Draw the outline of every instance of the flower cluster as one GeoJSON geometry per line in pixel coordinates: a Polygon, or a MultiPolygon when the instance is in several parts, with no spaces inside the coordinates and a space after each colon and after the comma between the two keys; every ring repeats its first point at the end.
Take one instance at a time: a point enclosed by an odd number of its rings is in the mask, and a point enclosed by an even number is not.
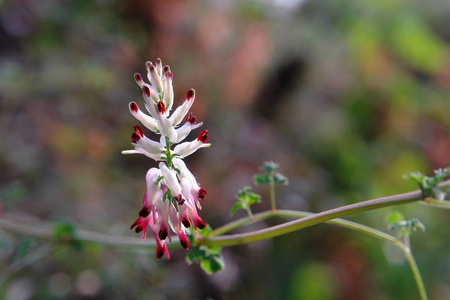
{"type": "Polygon", "coordinates": [[[141,232],[144,239],[149,226],[157,243],[156,256],[159,260],[164,254],[168,260],[169,256],[165,238],[171,239],[169,227],[178,235],[181,245],[186,249],[190,248],[185,232],[186,228],[204,229],[205,225],[204,221],[198,216],[197,208],[201,209],[200,200],[204,199],[206,191],[200,187],[194,176],[189,170],[182,159],[200,148],[209,147],[207,131],[202,131],[194,141],[182,142],[192,130],[201,126],[193,115],[188,113],[195,99],[195,91],[192,89],[187,92],[186,101],[171,113],[174,100],[173,85],[173,74],[168,66],[163,66],[161,60],[158,58],[155,65],[150,62],[146,62],[147,76],[150,84],[144,82],[143,77],[137,73],[134,77],[141,90],[149,115],[141,111],[135,102],[129,103],[129,109],[132,115],[151,131],[162,136],[159,141],[154,141],[144,135],[142,128],[134,125],[134,131],[131,136],[131,143],[135,150],[125,150],[122,154],[143,154],[155,160],[160,162],[158,168],[150,168],[146,176],[146,192],[143,198],[143,206],[139,213],[138,219],[132,224],[130,229],[135,228],[136,234],[141,232]],[[184,119],[184,124],[180,125],[184,119]]]}

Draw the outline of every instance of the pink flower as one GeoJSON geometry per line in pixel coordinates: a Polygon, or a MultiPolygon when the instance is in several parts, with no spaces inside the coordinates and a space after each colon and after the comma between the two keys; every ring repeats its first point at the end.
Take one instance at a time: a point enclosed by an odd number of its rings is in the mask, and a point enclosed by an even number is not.
{"type": "Polygon", "coordinates": [[[173,74],[168,66],[163,66],[161,60],[157,59],[155,66],[150,62],[146,63],[148,83],[144,82],[143,77],[137,73],[134,77],[141,90],[145,102],[145,106],[149,114],[143,113],[134,101],[129,104],[130,113],[148,129],[157,134],[161,135],[159,141],[154,141],[147,137],[140,126],[135,126],[131,138],[131,143],[134,149],[123,151],[122,154],[143,154],[156,161],[160,161],[158,168],[149,169],[146,176],[146,190],[143,200],[143,205],[135,222],[131,225],[130,229],[134,229],[136,233],[142,233],[142,238],[145,238],[149,226],[157,245],[156,254],[157,260],[165,255],[168,260],[170,257],[165,240],[171,241],[171,230],[177,235],[181,244],[185,249],[189,249],[189,242],[186,236],[186,229],[192,227],[196,230],[205,228],[207,224],[199,217],[197,209],[201,209],[200,200],[204,199],[206,191],[200,187],[194,176],[181,159],[204,147],[209,147],[207,131],[202,131],[194,141],[181,143],[189,134],[193,130],[201,126],[202,122],[198,123],[192,113],[188,115],[190,109],[195,99],[195,91],[192,89],[187,92],[184,103],[170,113],[174,102],[173,85],[173,74]],[[186,122],[180,126],[184,118],[186,122]]]}

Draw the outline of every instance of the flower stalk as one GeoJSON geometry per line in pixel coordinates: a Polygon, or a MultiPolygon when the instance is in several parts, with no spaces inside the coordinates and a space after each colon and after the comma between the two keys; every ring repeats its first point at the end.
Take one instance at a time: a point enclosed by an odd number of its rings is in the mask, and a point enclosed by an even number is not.
{"type": "Polygon", "coordinates": [[[156,255],[158,259],[165,255],[168,260],[170,257],[165,239],[172,241],[170,229],[177,234],[180,242],[184,249],[189,249],[189,242],[186,235],[186,228],[193,227],[196,231],[207,226],[198,215],[197,209],[201,209],[200,200],[204,199],[206,191],[200,187],[194,176],[188,169],[182,160],[185,157],[204,147],[209,147],[207,131],[202,131],[195,141],[181,143],[189,134],[192,130],[198,128],[203,123],[196,123],[196,119],[189,111],[195,99],[195,91],[192,89],[187,92],[185,101],[171,113],[174,97],[172,81],[173,75],[169,66],[162,66],[161,60],[157,59],[156,64],[146,62],[147,75],[149,83],[144,82],[143,77],[139,74],[135,74],[134,78],[140,89],[149,115],[141,111],[135,101],[129,104],[130,113],[148,129],[161,136],[159,141],[154,141],[146,137],[141,127],[135,126],[131,138],[134,149],[121,152],[125,154],[143,154],[159,162],[158,168],[151,168],[146,174],[146,191],[143,198],[143,206],[139,212],[139,216],[129,229],[134,229],[136,233],[142,233],[142,239],[146,236],[149,227],[156,243],[156,255]],[[174,144],[178,144],[172,150],[171,148],[174,144]],[[180,125],[185,118],[185,124],[180,125]]]}

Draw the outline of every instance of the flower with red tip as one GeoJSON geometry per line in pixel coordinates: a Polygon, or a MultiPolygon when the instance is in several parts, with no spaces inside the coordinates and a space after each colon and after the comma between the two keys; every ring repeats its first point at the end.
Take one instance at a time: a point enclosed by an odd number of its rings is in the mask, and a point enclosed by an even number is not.
{"type": "Polygon", "coordinates": [[[199,135],[194,141],[181,143],[175,147],[173,151],[180,157],[183,158],[189,155],[190,155],[196,151],[201,148],[208,147],[212,144],[207,143],[208,139],[207,131],[202,131],[199,135]]]}
{"type": "MultiPolygon", "coordinates": [[[[137,73],[134,76],[136,82],[141,89],[145,104],[148,114],[144,113],[135,102],[130,102],[129,107],[130,113],[148,129],[157,134],[161,135],[159,149],[163,152],[167,151],[168,143],[170,143],[169,147],[175,144],[182,142],[189,134],[193,130],[201,126],[202,122],[197,123],[195,117],[191,114],[187,115],[195,100],[195,92],[192,88],[187,92],[185,101],[171,114],[173,103],[173,73],[167,65],[163,67],[160,59],[158,59],[155,66],[152,62],[146,62],[147,74],[150,83],[145,83],[141,74],[137,73]],[[181,127],[180,124],[185,119],[187,120],[181,127]]],[[[147,143],[153,149],[148,149],[141,143],[137,143],[137,139],[132,138],[132,144],[135,149],[131,150],[123,151],[124,154],[132,154],[136,153],[143,154],[157,160],[164,160],[164,154],[155,153],[154,148],[155,144],[147,143]]],[[[177,149],[176,153],[185,157],[191,154],[200,148],[209,146],[203,138],[202,143],[186,144],[182,147],[177,149]]]]}
{"type": "Polygon", "coordinates": [[[195,99],[195,91],[192,89],[188,91],[184,102],[171,113],[174,100],[173,85],[173,74],[169,66],[163,66],[161,60],[157,59],[156,63],[146,62],[148,84],[139,73],[134,74],[134,79],[140,88],[148,114],[142,111],[135,102],[130,102],[129,107],[130,113],[148,129],[154,133],[160,135],[159,141],[155,141],[146,136],[143,129],[139,126],[134,126],[134,131],[131,135],[131,144],[134,149],[123,151],[122,154],[143,154],[155,160],[160,162],[158,168],[150,168],[146,176],[146,191],[143,198],[143,204],[134,223],[130,226],[145,239],[149,226],[156,242],[156,250],[155,254],[158,260],[165,255],[168,260],[170,256],[167,248],[166,241],[171,241],[171,231],[177,235],[181,245],[186,249],[190,248],[185,230],[190,227],[196,230],[205,228],[206,224],[199,216],[197,209],[201,209],[200,200],[205,199],[206,191],[200,187],[195,177],[189,170],[182,159],[201,148],[209,147],[207,131],[202,131],[195,140],[188,142],[183,142],[192,130],[202,126],[202,122],[197,123],[197,119],[189,111],[195,99]],[[184,124],[180,126],[184,119],[184,124]]]}

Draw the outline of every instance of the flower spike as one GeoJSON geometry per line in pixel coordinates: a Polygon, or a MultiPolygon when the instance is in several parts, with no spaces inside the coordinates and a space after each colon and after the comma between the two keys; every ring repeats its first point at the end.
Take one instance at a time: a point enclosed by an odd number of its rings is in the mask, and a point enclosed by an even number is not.
{"type": "Polygon", "coordinates": [[[173,73],[168,65],[164,66],[158,57],[155,64],[149,62],[145,64],[149,83],[144,82],[143,76],[138,73],[134,74],[134,78],[141,91],[149,115],[141,111],[138,105],[134,102],[129,103],[130,113],[148,129],[154,133],[160,135],[159,142],[148,138],[140,126],[135,125],[131,137],[131,144],[134,149],[121,152],[125,154],[143,154],[159,162],[158,168],[149,168],[146,177],[146,190],[138,216],[129,229],[142,234],[142,238],[145,239],[149,226],[157,245],[155,255],[158,260],[162,257],[170,258],[166,242],[171,240],[170,228],[177,235],[183,248],[189,249],[189,242],[186,236],[186,229],[192,227],[197,231],[206,227],[205,222],[199,217],[197,209],[201,209],[200,200],[204,199],[207,193],[197,182],[195,176],[191,173],[182,159],[200,148],[209,147],[208,131],[202,131],[194,141],[188,142],[183,142],[192,130],[202,126],[202,122],[197,123],[197,119],[189,111],[195,99],[195,91],[192,89],[187,92],[185,101],[171,113],[174,100],[173,85],[173,73]],[[179,126],[184,119],[184,124],[179,126]]]}

